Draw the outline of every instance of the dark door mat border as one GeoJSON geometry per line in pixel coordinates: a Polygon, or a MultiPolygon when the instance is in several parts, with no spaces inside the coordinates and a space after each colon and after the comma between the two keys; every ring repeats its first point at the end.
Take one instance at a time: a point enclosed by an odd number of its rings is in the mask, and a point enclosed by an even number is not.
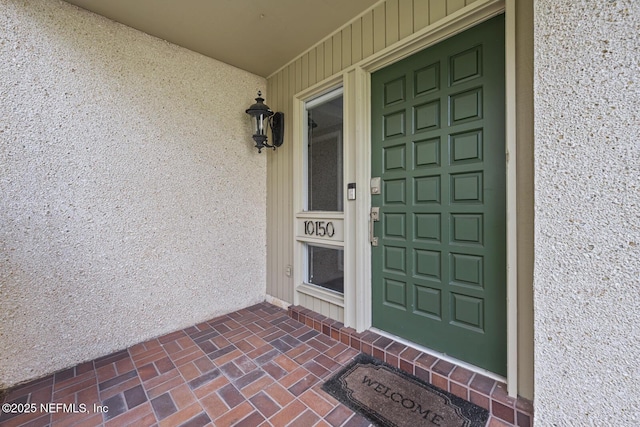
{"type": "Polygon", "coordinates": [[[323,384],[322,389],[353,410],[359,413],[377,425],[393,427],[435,426],[442,427],[456,426],[465,427],[485,427],[490,413],[485,409],[463,399],[383,362],[365,353],[360,353],[346,366],[323,384]]]}

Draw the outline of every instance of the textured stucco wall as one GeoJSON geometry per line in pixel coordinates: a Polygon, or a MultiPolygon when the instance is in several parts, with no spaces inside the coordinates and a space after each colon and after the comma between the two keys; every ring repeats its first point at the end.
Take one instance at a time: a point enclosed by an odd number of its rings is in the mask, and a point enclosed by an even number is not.
{"type": "Polygon", "coordinates": [[[535,328],[535,415],[537,425],[610,425],[623,426],[640,425],[640,236],[640,3],[636,0],[536,0],[535,6],[535,267],[534,278],[535,328]]]}
{"type": "Polygon", "coordinates": [[[244,112],[259,89],[265,90],[265,79],[178,47],[58,1],[0,0],[0,303],[0,387],[15,384],[265,299],[266,157],[251,148],[249,117],[244,112]]]}

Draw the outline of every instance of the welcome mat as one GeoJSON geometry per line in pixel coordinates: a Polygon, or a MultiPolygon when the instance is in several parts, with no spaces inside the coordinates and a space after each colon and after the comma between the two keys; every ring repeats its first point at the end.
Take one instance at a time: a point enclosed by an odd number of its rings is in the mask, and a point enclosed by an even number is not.
{"type": "Polygon", "coordinates": [[[415,427],[419,426],[460,427],[485,427],[489,414],[487,410],[423,381],[366,354],[359,354],[352,362],[323,384],[322,388],[341,402],[380,426],[415,427]]]}

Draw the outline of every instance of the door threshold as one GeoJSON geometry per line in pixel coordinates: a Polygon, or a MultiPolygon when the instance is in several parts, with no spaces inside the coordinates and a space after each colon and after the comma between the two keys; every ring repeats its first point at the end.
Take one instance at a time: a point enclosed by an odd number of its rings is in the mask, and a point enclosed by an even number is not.
{"type": "Polygon", "coordinates": [[[477,373],[501,383],[506,383],[506,378],[498,374],[496,374],[487,370],[443,353],[438,352],[427,347],[425,347],[411,341],[374,327],[369,328],[369,330],[377,334],[385,337],[421,352],[448,362],[454,365],[459,366],[473,372],[477,373]]]}

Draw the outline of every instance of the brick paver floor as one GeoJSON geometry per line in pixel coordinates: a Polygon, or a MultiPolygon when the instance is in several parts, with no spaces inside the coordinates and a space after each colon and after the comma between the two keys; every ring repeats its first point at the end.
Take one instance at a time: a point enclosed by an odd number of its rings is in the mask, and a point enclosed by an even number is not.
{"type": "MultiPolygon", "coordinates": [[[[9,391],[2,403],[35,404],[37,411],[18,415],[2,413],[0,419],[1,426],[200,426],[346,426],[370,426],[369,422],[321,390],[321,384],[358,354],[359,350],[310,326],[291,317],[286,311],[267,303],[261,303],[137,345],[125,350],[64,370],[9,391]],[[76,413],[70,413],[59,404],[75,404],[76,413]],[[43,413],[40,409],[41,404],[55,404],[43,413]]],[[[488,424],[492,426],[513,426],[493,416],[488,424]]],[[[522,416],[515,409],[511,409],[514,416],[522,416]]],[[[491,390],[485,397],[491,401],[491,390]]]]}

